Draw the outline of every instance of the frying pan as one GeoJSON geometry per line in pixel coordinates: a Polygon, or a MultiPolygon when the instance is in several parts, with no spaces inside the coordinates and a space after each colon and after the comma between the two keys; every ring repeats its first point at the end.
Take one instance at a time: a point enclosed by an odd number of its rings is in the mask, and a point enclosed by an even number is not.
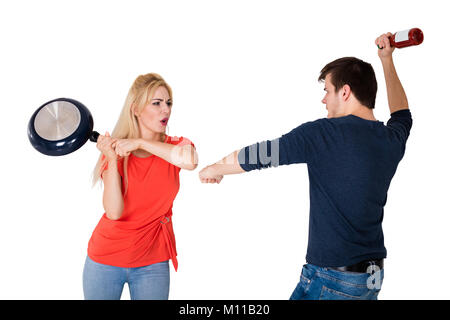
{"type": "Polygon", "coordinates": [[[38,151],[46,155],[53,156],[62,156],[73,152],[77,150],[89,140],[96,143],[100,133],[93,131],[93,118],[89,110],[80,102],[76,100],[68,98],[59,98],[47,102],[38,108],[33,114],[28,124],[28,138],[33,147],[38,151]]]}

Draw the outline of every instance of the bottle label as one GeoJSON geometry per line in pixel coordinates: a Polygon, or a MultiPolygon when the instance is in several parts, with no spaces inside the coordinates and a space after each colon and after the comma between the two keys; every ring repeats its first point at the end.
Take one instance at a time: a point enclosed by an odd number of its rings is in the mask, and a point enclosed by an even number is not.
{"type": "Polygon", "coordinates": [[[395,42],[399,42],[406,41],[409,39],[409,33],[410,29],[409,29],[401,31],[397,32],[396,31],[395,38],[395,42]]]}

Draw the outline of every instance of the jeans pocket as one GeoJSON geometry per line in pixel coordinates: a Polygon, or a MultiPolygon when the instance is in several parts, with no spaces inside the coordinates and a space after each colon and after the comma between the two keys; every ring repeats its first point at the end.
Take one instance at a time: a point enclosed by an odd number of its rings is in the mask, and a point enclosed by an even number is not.
{"type": "Polygon", "coordinates": [[[300,276],[300,279],[290,298],[290,300],[299,300],[304,298],[308,292],[314,275],[309,272],[304,267],[300,276]]]}
{"type": "Polygon", "coordinates": [[[360,295],[356,295],[355,296],[356,292],[352,292],[352,294],[347,293],[342,290],[338,290],[329,288],[325,286],[322,286],[321,294],[320,295],[319,300],[359,300],[363,298],[362,296],[366,293],[366,291],[362,292],[361,293],[360,295]]]}

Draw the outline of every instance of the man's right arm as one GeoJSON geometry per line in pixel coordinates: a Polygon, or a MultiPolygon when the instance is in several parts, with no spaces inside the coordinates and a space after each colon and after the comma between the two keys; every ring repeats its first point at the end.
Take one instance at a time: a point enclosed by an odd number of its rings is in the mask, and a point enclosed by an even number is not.
{"type": "Polygon", "coordinates": [[[409,108],[407,98],[401,83],[397,75],[394,65],[393,60],[391,55],[391,57],[382,61],[386,84],[388,100],[390,111],[391,114],[397,111],[409,108]]]}
{"type": "Polygon", "coordinates": [[[378,54],[381,60],[383,68],[387,90],[388,102],[391,114],[397,111],[405,109],[409,109],[407,98],[404,90],[396,72],[395,66],[394,66],[392,54],[395,48],[390,46],[389,39],[388,37],[393,35],[391,33],[387,33],[382,35],[376,39],[375,43],[378,45],[378,54]]]}

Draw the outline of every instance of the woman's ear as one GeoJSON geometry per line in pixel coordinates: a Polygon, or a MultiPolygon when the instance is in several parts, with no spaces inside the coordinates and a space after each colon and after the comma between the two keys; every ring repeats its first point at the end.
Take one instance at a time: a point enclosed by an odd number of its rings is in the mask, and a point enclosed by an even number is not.
{"type": "Polygon", "coordinates": [[[139,117],[140,116],[136,109],[136,106],[134,102],[131,106],[131,110],[132,114],[136,116],[137,117],[139,117]]]}

